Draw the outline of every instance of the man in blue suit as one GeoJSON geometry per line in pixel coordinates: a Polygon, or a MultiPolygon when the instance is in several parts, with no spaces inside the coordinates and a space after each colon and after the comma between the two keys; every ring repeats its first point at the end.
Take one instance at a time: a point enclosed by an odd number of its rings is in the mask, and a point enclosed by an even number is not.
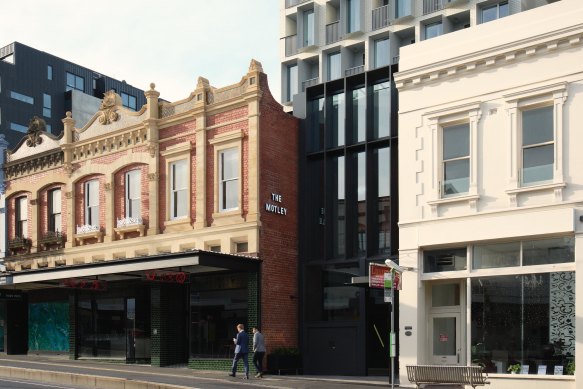
{"type": "Polygon", "coordinates": [[[238,332],[236,338],[232,338],[235,345],[235,353],[232,365],[232,372],[228,376],[235,377],[236,375],[237,367],[239,359],[243,359],[245,376],[244,379],[249,379],[248,351],[249,352],[248,344],[249,342],[248,334],[245,332],[243,324],[238,324],[236,328],[238,332]]]}

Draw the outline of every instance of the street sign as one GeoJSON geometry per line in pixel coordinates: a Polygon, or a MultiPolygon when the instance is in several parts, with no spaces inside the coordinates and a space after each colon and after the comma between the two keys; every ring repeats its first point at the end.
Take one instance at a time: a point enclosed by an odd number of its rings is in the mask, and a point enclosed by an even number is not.
{"type": "Polygon", "coordinates": [[[369,287],[374,288],[381,289],[385,289],[385,274],[391,274],[391,270],[388,266],[374,263],[369,263],[369,287]]]}

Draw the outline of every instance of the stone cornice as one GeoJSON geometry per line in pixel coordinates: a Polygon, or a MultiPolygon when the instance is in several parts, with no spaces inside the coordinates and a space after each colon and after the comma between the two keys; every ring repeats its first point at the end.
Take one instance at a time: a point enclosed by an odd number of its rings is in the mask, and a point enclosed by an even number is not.
{"type": "Polygon", "coordinates": [[[521,60],[530,59],[534,56],[546,54],[558,50],[568,49],[581,44],[583,40],[583,23],[578,25],[499,46],[460,56],[454,58],[399,72],[395,74],[396,87],[400,90],[417,87],[423,84],[443,81],[461,73],[467,74],[496,66],[501,66],[521,60]]]}
{"type": "Polygon", "coordinates": [[[61,166],[64,160],[64,153],[60,150],[52,150],[48,152],[38,154],[25,159],[21,159],[14,162],[7,162],[4,164],[5,176],[7,180],[13,179],[24,176],[44,170],[46,170],[61,166]]]}

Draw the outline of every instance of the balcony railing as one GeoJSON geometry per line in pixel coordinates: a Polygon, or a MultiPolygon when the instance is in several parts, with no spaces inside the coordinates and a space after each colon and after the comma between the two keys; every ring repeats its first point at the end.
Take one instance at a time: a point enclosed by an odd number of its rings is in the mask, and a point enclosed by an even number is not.
{"type": "Polygon", "coordinates": [[[340,30],[339,25],[340,25],[339,21],[337,21],[326,25],[326,44],[330,44],[336,42],[340,40],[340,30]]]}
{"type": "Polygon", "coordinates": [[[305,89],[311,86],[316,85],[319,83],[319,78],[317,77],[315,78],[309,79],[302,82],[302,91],[303,91],[307,90],[305,89]]]}
{"type": "Polygon", "coordinates": [[[8,248],[11,250],[27,249],[31,247],[31,243],[32,243],[30,239],[23,237],[16,237],[8,241],[8,248]]]}
{"type": "Polygon", "coordinates": [[[79,234],[83,234],[96,232],[100,231],[100,226],[98,225],[91,225],[87,224],[85,225],[80,225],[82,226],[77,225],[76,228],[76,233],[79,234]]]}
{"type": "Polygon", "coordinates": [[[363,73],[364,71],[364,65],[360,65],[360,66],[353,67],[345,70],[345,76],[348,77],[357,74],[363,73]]]}
{"type": "Polygon", "coordinates": [[[294,7],[295,6],[312,0],[286,0],[285,7],[286,5],[286,8],[294,7]]]}
{"type": "Polygon", "coordinates": [[[449,1],[445,0],[423,0],[423,13],[424,15],[438,11],[444,8],[444,5],[449,1]]]}
{"type": "Polygon", "coordinates": [[[372,30],[380,29],[386,27],[390,25],[389,16],[389,5],[386,5],[372,10],[372,30]]]}
{"type": "Polygon", "coordinates": [[[143,222],[142,218],[138,216],[139,217],[129,217],[118,219],[116,224],[117,228],[121,228],[131,226],[139,225],[143,224],[143,222]]]}
{"type": "Polygon", "coordinates": [[[47,232],[43,234],[39,240],[39,243],[46,246],[53,246],[51,245],[61,246],[65,241],[65,236],[62,232],[56,231],[47,231],[47,232]]]}
{"type": "Polygon", "coordinates": [[[298,39],[297,35],[290,35],[292,36],[285,37],[285,54],[286,56],[290,56],[294,55],[298,53],[298,39]]]}

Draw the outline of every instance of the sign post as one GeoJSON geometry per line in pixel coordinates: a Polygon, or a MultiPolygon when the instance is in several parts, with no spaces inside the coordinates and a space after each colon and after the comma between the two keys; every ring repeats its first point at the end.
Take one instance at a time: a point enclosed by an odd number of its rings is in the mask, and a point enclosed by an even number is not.
{"type": "Polygon", "coordinates": [[[401,289],[401,273],[400,273],[388,266],[374,263],[370,263],[369,268],[369,286],[372,288],[380,288],[384,289],[384,301],[391,303],[390,326],[389,353],[391,364],[391,388],[393,389],[395,377],[394,371],[395,367],[396,347],[396,334],[394,330],[394,303],[395,289],[401,289]]]}

